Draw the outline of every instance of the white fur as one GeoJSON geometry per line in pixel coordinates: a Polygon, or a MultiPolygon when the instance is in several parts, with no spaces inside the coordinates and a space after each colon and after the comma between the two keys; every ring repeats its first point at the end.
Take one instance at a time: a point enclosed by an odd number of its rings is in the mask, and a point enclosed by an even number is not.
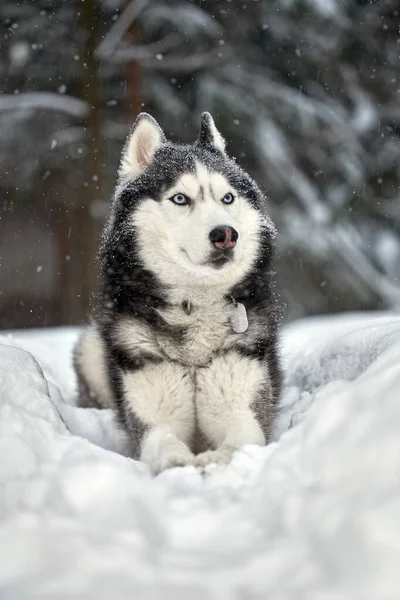
{"type": "Polygon", "coordinates": [[[122,155],[122,159],[119,172],[120,181],[127,181],[136,177],[151,163],[155,152],[163,141],[163,136],[162,132],[155,122],[149,117],[143,116],[136,126],[128,139],[122,155]]]}
{"type": "Polygon", "coordinates": [[[167,361],[156,364],[148,364],[140,370],[124,373],[123,378],[124,391],[136,415],[145,423],[151,426],[159,426],[170,424],[172,431],[181,439],[186,442],[190,441],[194,428],[194,384],[189,368],[167,361]]]}
{"type": "MultiPolygon", "coordinates": [[[[187,316],[180,307],[165,314],[172,324],[189,325],[187,341],[183,346],[165,340],[152,329],[128,317],[122,320],[114,331],[117,340],[132,356],[144,350],[160,357],[166,357],[203,368],[164,361],[158,364],[148,364],[140,370],[125,373],[123,377],[124,394],[130,408],[137,417],[150,428],[142,443],[141,459],[149,465],[152,472],[157,473],[167,468],[189,464],[194,464],[203,467],[212,462],[228,463],[233,452],[246,443],[265,444],[264,436],[251,410],[251,405],[261,390],[268,385],[268,374],[265,366],[232,350],[221,356],[214,356],[215,349],[228,349],[236,336],[226,322],[226,305],[216,300],[211,291],[204,290],[196,300],[204,303],[187,316]],[[213,449],[194,457],[189,447],[197,425],[213,449]]],[[[77,356],[80,366],[93,393],[104,407],[112,405],[112,395],[107,378],[103,345],[96,328],[92,326],[86,330],[80,341],[77,356]]]]}
{"type": "Polygon", "coordinates": [[[213,143],[216,148],[222,152],[226,151],[225,150],[225,141],[220,133],[217,129],[212,118],[210,118],[210,129],[213,139],[213,143]]]}
{"type": "Polygon", "coordinates": [[[137,232],[141,257],[145,265],[155,273],[167,285],[182,287],[211,287],[222,293],[239,281],[251,270],[257,255],[259,246],[260,220],[259,214],[237,190],[232,189],[225,177],[220,174],[207,171],[205,167],[199,164],[195,174],[185,174],[175,186],[165,191],[162,201],[155,201],[150,198],[142,202],[132,218],[137,232]],[[232,226],[240,234],[233,255],[233,259],[219,270],[206,263],[212,249],[209,237],[210,231],[215,227],[222,225],[232,226]],[[193,199],[194,206],[177,206],[169,199],[177,193],[183,193],[193,199]],[[232,205],[223,205],[222,198],[228,193],[233,193],[235,200],[232,205]],[[202,198],[201,188],[205,194],[202,198]]]}
{"type": "MultiPolygon", "coordinates": [[[[190,315],[185,314],[181,305],[183,298],[180,292],[175,299],[177,304],[167,310],[160,310],[159,312],[166,322],[173,326],[187,326],[187,334],[183,343],[177,344],[168,336],[129,317],[122,318],[114,329],[114,335],[120,345],[134,358],[145,352],[159,358],[167,358],[191,366],[204,366],[210,362],[213,352],[225,345],[228,337],[233,341],[233,337],[228,320],[230,312],[233,308],[226,308],[222,298],[218,301],[210,297],[206,303],[198,305],[190,315]]],[[[196,295],[197,303],[200,298],[196,295]]]]}
{"type": "Polygon", "coordinates": [[[209,462],[229,462],[233,451],[248,443],[264,445],[265,441],[263,433],[251,410],[251,404],[268,382],[268,377],[265,366],[254,360],[242,356],[235,352],[232,352],[216,357],[207,369],[202,369],[197,372],[196,401],[196,413],[199,427],[206,436],[210,444],[216,451],[208,451],[196,457],[196,464],[203,466],[209,462]]]}
{"type": "Polygon", "coordinates": [[[140,420],[151,428],[142,446],[141,460],[148,464],[153,472],[157,472],[163,468],[174,465],[179,457],[186,456],[187,462],[192,456],[188,446],[194,434],[195,426],[195,406],[194,402],[195,388],[194,381],[189,369],[178,364],[170,362],[163,362],[159,364],[149,364],[137,371],[125,373],[123,377],[124,392],[131,409],[140,420]]]}
{"type": "MultiPolygon", "coordinates": [[[[215,294],[214,289],[202,288],[173,288],[170,292],[169,300],[173,305],[165,310],[158,310],[160,314],[166,322],[172,326],[184,326],[187,331],[183,342],[176,344],[174,340],[160,332],[130,317],[121,317],[114,330],[114,334],[120,346],[128,351],[132,358],[146,352],[158,358],[167,358],[191,366],[205,366],[209,364],[216,350],[229,350],[237,340],[237,335],[231,327],[231,319],[236,309],[233,303],[229,304],[220,296],[215,294]],[[181,304],[183,300],[189,301],[191,312],[187,315],[182,309],[181,304]]],[[[242,335],[244,340],[246,335],[254,336],[254,330],[262,324],[255,321],[248,332],[242,335]]]]}
{"type": "Polygon", "coordinates": [[[210,462],[229,462],[233,452],[246,443],[264,444],[265,440],[262,431],[251,410],[251,404],[267,382],[265,368],[256,361],[240,356],[235,351],[215,358],[208,367],[197,370],[188,368],[172,362],[148,365],[138,371],[126,373],[123,377],[125,396],[134,414],[150,428],[142,444],[141,459],[148,464],[153,473],[157,473],[166,468],[193,463],[203,467],[210,462]],[[196,423],[213,449],[194,457],[189,447],[195,431],[196,423]],[[196,385],[193,377],[196,370],[196,385]]]}
{"type": "Polygon", "coordinates": [[[105,408],[114,406],[113,395],[108,381],[106,361],[103,342],[96,328],[93,324],[92,326],[86,328],[79,341],[76,350],[76,361],[85,378],[88,385],[93,396],[101,406],[105,408]]]}
{"type": "MultiPolygon", "coordinates": [[[[216,350],[229,350],[237,343],[238,336],[230,324],[236,310],[235,305],[224,300],[221,293],[216,293],[215,288],[187,286],[177,287],[170,288],[168,300],[173,306],[165,310],[159,310],[160,314],[166,322],[173,326],[183,326],[187,328],[185,339],[178,347],[172,341],[153,334],[154,338],[159,346],[168,357],[174,360],[193,365],[204,366],[209,363],[216,350]],[[182,309],[182,300],[188,301],[192,311],[187,315],[182,309]]],[[[254,315],[247,330],[240,337],[243,343],[252,344],[258,333],[263,329],[267,333],[265,320],[254,315]]]]}
{"type": "Polygon", "coordinates": [[[126,316],[121,318],[114,329],[114,334],[121,346],[134,358],[144,352],[160,358],[163,356],[159,345],[152,329],[147,326],[143,323],[131,317],[126,316]]]}
{"type": "Polygon", "coordinates": [[[183,341],[178,345],[168,337],[159,336],[158,343],[168,357],[184,364],[199,366],[205,366],[211,361],[213,353],[224,346],[225,341],[234,337],[229,322],[229,316],[233,307],[227,307],[222,298],[208,296],[203,293],[203,303],[200,293],[194,294],[192,289],[192,294],[195,298],[191,314],[186,315],[180,305],[159,312],[170,325],[181,325],[187,327],[187,332],[183,341]]]}
{"type": "Polygon", "coordinates": [[[212,138],[212,143],[215,148],[221,152],[225,152],[225,141],[224,139],[216,127],[213,119],[211,115],[207,113],[208,128],[212,138]]]}
{"type": "Polygon", "coordinates": [[[165,469],[192,464],[194,461],[194,456],[186,444],[179,439],[171,430],[169,426],[158,426],[152,428],[145,438],[142,445],[141,460],[148,464],[153,474],[157,474],[165,469]]]}

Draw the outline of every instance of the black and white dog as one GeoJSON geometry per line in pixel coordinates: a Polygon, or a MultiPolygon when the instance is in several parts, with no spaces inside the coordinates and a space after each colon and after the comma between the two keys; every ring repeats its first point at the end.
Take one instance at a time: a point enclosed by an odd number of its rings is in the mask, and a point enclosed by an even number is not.
{"type": "Polygon", "coordinates": [[[132,440],[132,456],[146,462],[154,473],[173,466],[193,464],[201,467],[213,462],[228,463],[234,451],[245,444],[264,444],[268,441],[280,388],[280,377],[276,346],[279,306],[272,281],[271,262],[275,229],[266,212],[266,201],[256,184],[225,152],[225,144],[209,113],[203,113],[199,138],[193,145],[179,145],[168,141],[154,119],[143,112],[138,118],[124,148],[117,187],[109,220],[104,232],[100,250],[101,288],[91,326],[86,329],[76,348],[75,363],[79,381],[81,404],[85,406],[115,407],[132,440]]]}

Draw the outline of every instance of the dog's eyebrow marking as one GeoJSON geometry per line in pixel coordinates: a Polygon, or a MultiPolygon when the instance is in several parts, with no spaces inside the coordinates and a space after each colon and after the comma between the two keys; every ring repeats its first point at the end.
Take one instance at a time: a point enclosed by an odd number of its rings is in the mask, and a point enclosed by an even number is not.
{"type": "Polygon", "coordinates": [[[210,194],[214,201],[217,201],[217,199],[213,191],[212,186],[210,181],[209,186],[209,190],[210,194]]]}
{"type": "Polygon", "coordinates": [[[184,312],[188,315],[190,315],[192,312],[192,307],[193,309],[191,302],[188,301],[190,300],[184,300],[182,303],[182,308],[184,312]]]}
{"type": "Polygon", "coordinates": [[[198,186],[198,193],[197,195],[201,201],[205,201],[206,197],[206,191],[209,184],[210,173],[204,164],[200,162],[196,162],[195,174],[196,182],[198,186]]]}
{"type": "Polygon", "coordinates": [[[177,189],[183,190],[189,197],[193,199],[198,196],[198,192],[199,184],[195,177],[191,174],[184,174],[179,179],[174,187],[177,189]]]}
{"type": "Polygon", "coordinates": [[[216,203],[220,203],[225,194],[229,192],[232,188],[227,179],[224,175],[214,172],[210,174],[209,184],[209,191],[211,196],[216,203]]]}
{"type": "Polygon", "coordinates": [[[200,200],[203,201],[205,200],[205,192],[204,187],[205,186],[201,185],[200,184],[199,191],[200,200]]]}

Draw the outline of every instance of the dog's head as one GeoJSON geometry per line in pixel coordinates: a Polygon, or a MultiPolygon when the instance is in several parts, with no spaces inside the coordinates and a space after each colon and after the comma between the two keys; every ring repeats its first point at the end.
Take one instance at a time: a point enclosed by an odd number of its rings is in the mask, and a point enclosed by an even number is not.
{"type": "Polygon", "coordinates": [[[136,238],[141,261],[144,267],[154,273],[165,284],[219,286],[228,288],[237,283],[250,271],[259,254],[263,237],[274,235],[274,227],[267,215],[265,201],[257,185],[225,152],[225,143],[209,113],[203,113],[199,138],[193,145],[180,145],[167,141],[160,127],[152,117],[144,113],[138,117],[123,150],[120,172],[119,196],[128,208],[128,224],[136,238]]]}

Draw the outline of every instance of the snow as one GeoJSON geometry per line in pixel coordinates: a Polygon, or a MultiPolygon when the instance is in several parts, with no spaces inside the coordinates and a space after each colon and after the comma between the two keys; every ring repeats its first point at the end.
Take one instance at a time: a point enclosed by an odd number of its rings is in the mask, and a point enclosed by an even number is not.
{"type": "Polygon", "coordinates": [[[126,457],[127,441],[112,412],[75,407],[75,383],[71,365],[71,350],[78,331],[67,328],[0,335],[0,597],[24,599],[35,597],[94,599],[118,598],[209,599],[374,599],[399,598],[400,522],[400,315],[387,314],[360,314],[303,320],[286,328],[281,344],[286,376],[285,391],[275,429],[275,442],[264,448],[249,445],[237,453],[228,467],[211,467],[204,476],[193,467],[166,471],[153,480],[145,466],[126,457]]]}
{"type": "Polygon", "coordinates": [[[88,104],[84,101],[78,98],[70,96],[57,94],[49,92],[30,92],[28,93],[21,93],[16,96],[15,94],[1,94],[0,101],[0,112],[7,111],[32,111],[47,110],[65,113],[77,118],[82,118],[87,116],[89,108],[88,104]]]}

